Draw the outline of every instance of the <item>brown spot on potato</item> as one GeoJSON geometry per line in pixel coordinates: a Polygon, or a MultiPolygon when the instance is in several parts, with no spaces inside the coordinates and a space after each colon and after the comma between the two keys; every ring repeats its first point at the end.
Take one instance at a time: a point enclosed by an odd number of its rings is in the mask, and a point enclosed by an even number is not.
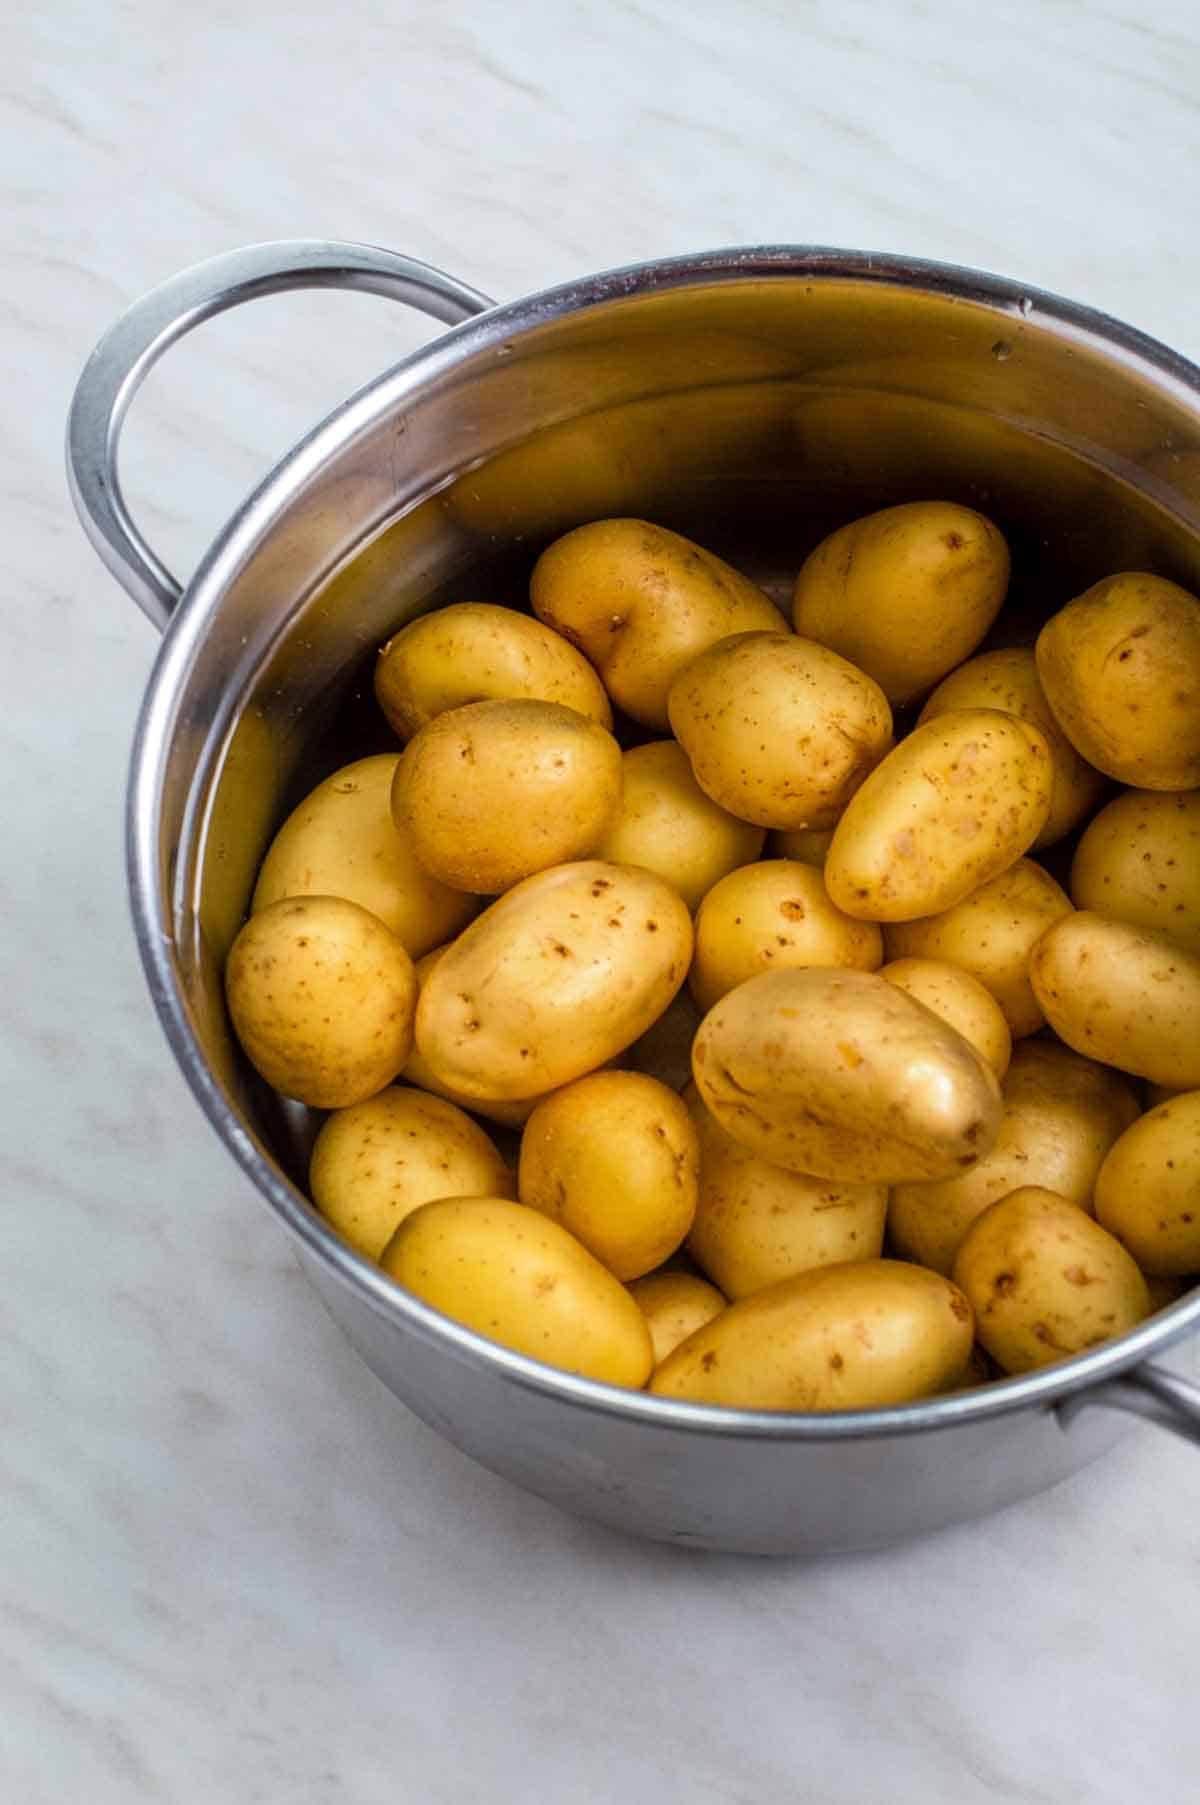
{"type": "Polygon", "coordinates": [[[706,1373],[710,1373],[715,1369],[718,1364],[718,1356],[716,1352],[710,1350],[701,1356],[700,1365],[702,1370],[706,1373]]]}

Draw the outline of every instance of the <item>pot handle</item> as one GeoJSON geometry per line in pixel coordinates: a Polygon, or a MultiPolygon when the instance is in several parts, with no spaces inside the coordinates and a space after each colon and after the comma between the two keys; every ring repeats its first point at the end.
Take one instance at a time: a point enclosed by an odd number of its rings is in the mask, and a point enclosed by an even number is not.
{"type": "Polygon", "coordinates": [[[1200,1447],[1200,1387],[1152,1363],[1147,1363],[1071,1396],[1056,1406],[1058,1418],[1063,1427],[1068,1427],[1080,1411],[1091,1406],[1107,1407],[1142,1416],[1200,1447]]]}
{"type": "Polygon", "coordinates": [[[142,537],[127,511],[118,478],[118,453],[121,428],[130,402],[150,369],[170,345],[213,316],[258,297],[294,289],[335,288],[359,290],[398,300],[451,326],[485,311],[494,304],[489,298],[431,266],[373,245],[302,239],[252,245],[211,258],[177,274],[135,302],[98,343],[80,376],[69,411],[66,451],[69,490],[82,525],[102,561],[157,627],[165,628],[183,588],[142,537]]]}

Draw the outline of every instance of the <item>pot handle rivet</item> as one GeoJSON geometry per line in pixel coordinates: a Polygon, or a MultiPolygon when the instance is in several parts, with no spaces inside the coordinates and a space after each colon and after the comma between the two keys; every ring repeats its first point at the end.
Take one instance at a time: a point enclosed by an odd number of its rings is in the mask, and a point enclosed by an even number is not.
{"type": "Polygon", "coordinates": [[[1067,1429],[1080,1412],[1092,1406],[1106,1407],[1135,1414],[1166,1428],[1200,1447],[1200,1387],[1152,1363],[1147,1363],[1085,1389],[1061,1401],[1056,1407],[1057,1419],[1067,1429]]]}

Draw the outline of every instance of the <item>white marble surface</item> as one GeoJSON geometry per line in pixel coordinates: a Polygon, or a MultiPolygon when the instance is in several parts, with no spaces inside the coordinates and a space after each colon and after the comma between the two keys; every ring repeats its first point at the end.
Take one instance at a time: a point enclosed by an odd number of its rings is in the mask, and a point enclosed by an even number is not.
{"type": "MultiPolygon", "coordinates": [[[[0,1797],[17,1805],[113,1802],[600,1802],[953,1801],[1186,1801],[1200,1772],[1200,1457],[1159,1432],[1138,1430],[1101,1466],[1023,1508],[896,1552],[811,1566],[687,1555],[622,1541],[511,1491],[411,1420],[355,1361],[300,1279],[281,1234],[210,1135],[166,1055],[127,932],[120,847],[126,746],[155,637],[92,557],[65,502],[59,442],[71,384],[93,340],[131,297],[180,266],[243,241],[306,233],[373,239],[430,259],[502,297],[622,260],[728,242],[807,239],[961,259],[1089,299],[1200,356],[1200,249],[1194,185],[1200,144],[1200,28],[1192,0],[1004,0],[973,10],[942,0],[615,0],[605,7],[531,0],[467,4],[51,0],[5,11],[0,97],[6,224],[0,330],[4,376],[4,539],[0,1025],[4,1292],[0,1310],[0,1797]]],[[[270,302],[191,339],[150,382],[129,433],[128,489],[151,536],[185,569],[258,472],[321,412],[422,334],[380,302],[326,296],[270,302]]]]}

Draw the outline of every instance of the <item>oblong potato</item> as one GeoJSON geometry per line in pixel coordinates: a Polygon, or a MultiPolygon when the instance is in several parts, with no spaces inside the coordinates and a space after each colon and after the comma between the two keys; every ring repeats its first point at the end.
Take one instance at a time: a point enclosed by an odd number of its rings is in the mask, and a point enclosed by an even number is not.
{"type": "Polygon", "coordinates": [[[1151,1311],[1145,1278],[1119,1241],[1096,1221],[1060,1196],[1036,1186],[1020,1188],[990,1206],[971,1228],[955,1260],[954,1277],[974,1308],[979,1341],[1005,1371],[1013,1375],[1051,1364],[1129,1331],[1151,1311]]]}
{"type": "Polygon", "coordinates": [[[655,1395],[738,1408],[796,1411],[852,1410],[897,1404],[953,1389],[962,1382],[970,1360],[973,1337],[972,1309],[960,1290],[944,1278],[899,1261],[876,1260],[818,1269],[782,1281],[737,1302],[690,1336],[655,1371],[650,1388],[655,1395]]]}
{"type": "Polygon", "coordinates": [[[668,729],[667,695],[675,675],[704,648],[729,635],[751,630],[786,631],[785,619],[759,588],[722,560],[682,536],[638,519],[597,520],[564,535],[543,552],[532,573],[530,593],[534,614],[578,647],[598,670],[611,697],[632,718],[659,731],[668,729]]]}
{"type": "Polygon", "coordinates": [[[735,1140],[786,1169],[842,1181],[890,1183],[944,1177],[974,1165],[994,1142],[1001,1118],[1000,1090],[994,1073],[963,1037],[923,1006],[874,973],[812,968],[753,977],[726,996],[705,1016],[693,1046],[693,1074],[703,1102],[735,1140]]]}
{"type": "Polygon", "coordinates": [[[1129,1126],[1107,1154],[1095,1184],[1096,1217],[1123,1245],[1147,1276],[1182,1277],[1200,1273],[1200,1090],[1193,1090],[1160,1105],[1129,1126]]]}
{"type": "Polygon", "coordinates": [[[877,924],[855,920],[833,906],[819,870],[793,860],[768,860],[745,866],[724,876],[705,896],[695,917],[695,948],[688,983],[697,1005],[705,1011],[742,981],[766,971],[814,966],[835,966],[874,971],[883,959],[882,934],[877,924]]]}
{"type": "MultiPolygon", "coordinates": [[[[536,1096],[516,1101],[481,1099],[466,1095],[441,1082],[420,1053],[414,1037],[413,1044],[400,1076],[406,1083],[456,1105],[460,1108],[483,1116],[500,1125],[512,1128],[521,1128],[542,1097],[536,1096]]],[[[416,962],[415,969],[419,997],[430,973],[449,949],[449,945],[434,949],[416,962]]]]}
{"type": "Polygon", "coordinates": [[[715,643],[685,666],[672,683],[667,704],[671,727],[687,755],[699,786],[724,808],[741,819],[774,828],[824,827],[831,824],[892,743],[892,713],[879,686],[832,650],[785,632],[746,632],[715,643]]]}
{"type": "Polygon", "coordinates": [[[909,921],[949,909],[1020,859],[1042,829],[1049,809],[1052,771],[1047,743],[1034,726],[995,709],[954,710],[914,729],[865,779],[837,823],[823,873],[831,899],[848,914],[883,922],[909,921]]]}
{"type": "Polygon", "coordinates": [[[1030,962],[1030,982],[1049,1023],[1062,1040],[1081,1053],[1155,1082],[1186,1090],[1200,1087],[1200,958],[1163,935],[1115,921],[1089,911],[1075,911],[1048,929],[1035,945],[1030,962]]]}
{"type": "Polygon", "coordinates": [[[879,975],[899,987],[953,1027],[979,1052],[1000,1079],[1004,1078],[1012,1055],[1012,1039],[1004,1014],[990,992],[971,974],[944,961],[920,958],[899,958],[879,968],[879,975]]]}
{"type": "Polygon", "coordinates": [[[582,861],[540,873],[509,890],[458,937],[427,979],[417,1007],[416,1041],[419,1052],[441,1084],[482,1100],[514,1100],[539,1095],[596,1069],[636,1040],[664,1011],[683,982],[692,952],[692,922],[677,891],[649,872],[599,861],[582,861]]]}
{"type": "Polygon", "coordinates": [[[655,1366],[659,1364],[684,1340],[724,1310],[727,1301],[716,1288],[705,1280],[687,1272],[663,1271],[644,1276],[632,1282],[628,1289],[646,1319],[653,1345],[655,1366]]]}
{"type": "Polygon", "coordinates": [[[766,831],[735,817],[712,800],[698,785],[684,750],[673,740],[649,742],[626,751],[622,759],[622,792],[619,807],[595,849],[596,855],[612,862],[642,866],[671,882],[693,912],[711,887],[728,872],[759,857],[766,831]]]}
{"type": "Polygon", "coordinates": [[[975,511],[950,502],[914,502],[883,509],[852,522],[830,535],[808,556],[797,577],[792,601],[795,630],[832,648],[876,679],[893,705],[912,700],[972,653],[984,636],[1002,605],[1008,584],[1010,562],[1006,540],[990,520],[975,511]]]}
{"type": "Polygon", "coordinates": [[[413,1295],[480,1334],[549,1365],[618,1386],[643,1387],[653,1367],[652,1341],[644,1316],[625,1288],[567,1230],[535,1211],[503,1198],[446,1198],[422,1205],[402,1221],[381,1256],[382,1269],[413,1295]]]}
{"type": "Polygon", "coordinates": [[[1070,893],[1077,908],[1095,912],[1169,936],[1194,954],[1200,954],[1200,791],[1181,792],[1130,790],[1114,799],[1093,818],[1079,840],[1070,871],[1070,893]]]}

